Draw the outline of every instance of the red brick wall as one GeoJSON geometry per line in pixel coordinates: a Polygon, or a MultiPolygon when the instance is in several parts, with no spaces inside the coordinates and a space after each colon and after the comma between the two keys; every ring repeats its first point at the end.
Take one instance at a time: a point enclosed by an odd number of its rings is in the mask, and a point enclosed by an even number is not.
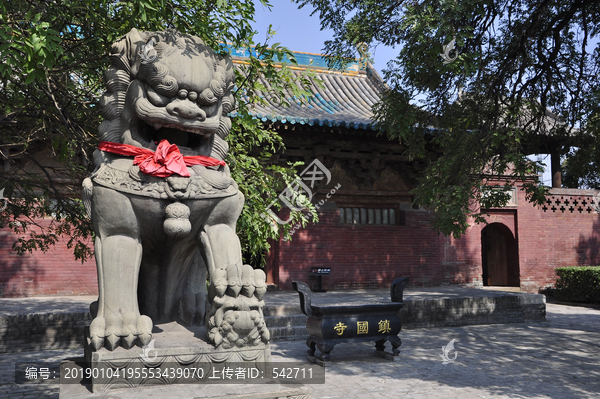
{"type": "MultiPolygon", "coordinates": [[[[387,287],[395,277],[408,276],[415,286],[455,284],[470,286],[483,286],[482,273],[481,232],[485,225],[472,225],[460,239],[439,235],[430,229],[431,213],[420,210],[408,210],[405,214],[405,226],[367,225],[349,225],[340,223],[338,210],[328,210],[320,213],[320,222],[294,232],[292,241],[275,243],[268,259],[267,273],[271,283],[278,284],[280,289],[291,289],[291,281],[298,280],[316,284],[316,278],[307,276],[310,267],[332,267],[331,276],[322,278],[327,289],[361,287],[387,287]]],[[[517,206],[489,211],[488,223],[500,223],[508,227],[517,242],[521,289],[530,293],[551,285],[556,281],[555,267],[600,264],[600,216],[592,211],[578,212],[576,206],[571,213],[568,205],[563,213],[559,208],[554,212],[549,208],[535,207],[526,201],[524,192],[518,191],[517,206]]],[[[594,191],[560,189],[552,191],[551,201],[587,202],[591,201],[594,191]]]]}
{"type": "MultiPolygon", "coordinates": [[[[483,286],[482,271],[482,261],[481,232],[485,226],[484,224],[475,224],[470,220],[471,225],[465,234],[458,239],[451,237],[447,237],[444,243],[444,254],[441,265],[444,278],[444,283],[454,284],[458,284],[466,286],[483,286]]],[[[488,223],[500,223],[508,227],[515,238],[517,219],[517,209],[508,209],[489,210],[488,223]]],[[[516,237],[518,243],[518,232],[516,237]]]]}
{"type": "MultiPolygon", "coordinates": [[[[73,251],[65,246],[66,240],[60,241],[46,252],[35,251],[31,254],[18,255],[11,247],[18,237],[13,234],[9,229],[0,229],[0,297],[16,297],[62,295],[94,295],[98,293],[96,267],[94,259],[83,264],[79,261],[74,260],[73,251]]],[[[39,221],[44,224],[49,221],[39,221]]]]}
{"type": "Polygon", "coordinates": [[[268,268],[268,273],[272,278],[270,282],[279,285],[280,289],[291,289],[291,282],[297,280],[316,283],[316,278],[308,279],[307,275],[310,267],[332,267],[331,275],[323,278],[324,286],[330,289],[339,288],[372,287],[387,286],[395,277],[410,276],[412,285],[439,285],[443,282],[441,270],[439,266],[443,255],[442,244],[445,239],[429,228],[431,213],[415,210],[406,212],[404,226],[380,225],[349,225],[339,223],[339,210],[329,210],[319,213],[319,223],[310,225],[295,232],[291,241],[280,240],[278,244],[278,254],[271,252],[269,259],[269,265],[279,264],[279,271],[274,273],[268,268]]]}
{"type": "MultiPolygon", "coordinates": [[[[377,225],[349,225],[340,223],[338,210],[328,209],[320,213],[320,222],[296,231],[291,241],[275,243],[268,259],[267,271],[269,282],[278,284],[281,289],[291,289],[291,281],[298,280],[316,284],[316,278],[307,276],[310,267],[332,267],[331,275],[323,279],[327,289],[361,287],[387,287],[395,277],[410,276],[412,285],[429,286],[452,284],[482,286],[481,231],[485,226],[474,225],[459,239],[439,235],[430,229],[432,214],[422,210],[405,210],[405,224],[401,226],[377,225]]],[[[556,209],[534,207],[526,201],[524,193],[518,192],[518,207],[492,210],[488,222],[506,225],[516,238],[519,253],[520,285],[523,291],[535,292],[556,282],[555,267],[600,264],[600,216],[589,207],[594,191],[555,189],[549,199],[556,209]],[[583,212],[577,211],[584,200],[589,204],[582,208],[583,212]],[[570,211],[573,201],[578,204],[570,211]]],[[[0,296],[70,295],[97,294],[97,282],[95,262],[90,260],[84,264],[73,259],[72,253],[62,241],[46,253],[36,252],[19,256],[11,248],[16,238],[10,231],[0,229],[0,296]]]]}
{"type": "Polygon", "coordinates": [[[588,205],[595,192],[590,190],[552,189],[552,195],[547,199],[554,204],[545,205],[546,211],[541,207],[534,207],[526,201],[523,193],[519,193],[518,222],[519,258],[522,290],[529,291],[536,291],[541,287],[552,285],[556,279],[555,268],[569,266],[600,265],[600,215],[588,205]],[[569,209],[575,200],[577,203],[571,212],[569,209]],[[565,206],[565,200],[569,201],[569,205],[565,206]],[[553,213],[552,205],[557,209],[553,213]],[[560,210],[560,206],[564,207],[564,212],[560,210]],[[582,206],[583,200],[588,204],[582,206]],[[580,206],[583,212],[577,211],[580,206]],[[560,205],[556,205],[557,199],[560,205]]]}

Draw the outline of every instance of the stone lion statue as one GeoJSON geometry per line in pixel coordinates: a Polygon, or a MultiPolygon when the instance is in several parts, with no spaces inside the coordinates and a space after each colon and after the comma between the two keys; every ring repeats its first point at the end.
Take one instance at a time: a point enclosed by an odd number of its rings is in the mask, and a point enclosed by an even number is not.
{"type": "Polygon", "coordinates": [[[104,75],[106,91],[101,100],[101,113],[105,119],[99,127],[100,145],[94,156],[95,171],[83,183],[83,198],[95,230],[95,251],[98,273],[99,299],[91,305],[93,318],[89,337],[94,351],[104,347],[113,350],[120,345],[127,349],[151,342],[153,322],[177,321],[185,324],[205,324],[209,341],[217,347],[228,348],[250,346],[269,341],[269,333],[265,326],[262,309],[266,288],[264,272],[242,264],[240,244],[234,227],[243,207],[244,200],[224,161],[229,148],[225,140],[232,125],[228,115],[233,108],[234,69],[230,58],[219,56],[198,38],[175,31],[141,32],[134,29],[111,47],[111,65],[104,75]]]}

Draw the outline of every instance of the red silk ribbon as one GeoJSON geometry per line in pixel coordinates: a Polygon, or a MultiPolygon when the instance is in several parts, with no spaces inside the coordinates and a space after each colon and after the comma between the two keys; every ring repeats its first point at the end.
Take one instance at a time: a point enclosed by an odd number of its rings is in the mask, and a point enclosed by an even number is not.
{"type": "Polygon", "coordinates": [[[166,140],[162,140],[158,145],[156,151],[131,145],[104,141],[99,143],[98,148],[102,151],[110,152],[116,154],[135,157],[133,163],[138,166],[143,173],[153,176],[160,177],[167,177],[175,173],[186,178],[190,176],[186,166],[200,165],[209,166],[226,165],[224,161],[205,156],[183,156],[175,144],[171,144],[166,140]]]}

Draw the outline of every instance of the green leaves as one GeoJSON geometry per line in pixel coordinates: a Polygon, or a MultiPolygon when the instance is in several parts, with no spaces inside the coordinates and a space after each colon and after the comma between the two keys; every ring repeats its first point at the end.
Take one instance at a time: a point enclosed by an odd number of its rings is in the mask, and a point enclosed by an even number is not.
{"type": "MultiPolygon", "coordinates": [[[[291,227],[274,225],[261,216],[287,183],[294,180],[299,163],[285,167],[270,164],[271,155],[283,149],[283,141],[275,132],[266,129],[249,112],[250,107],[267,95],[283,104],[310,97],[308,73],[297,75],[288,68],[274,63],[294,64],[293,54],[278,43],[271,46],[254,42],[254,31],[250,25],[255,13],[254,2],[238,0],[139,0],[124,2],[101,0],[60,1],[40,0],[33,9],[30,2],[4,2],[0,4],[0,114],[0,159],[8,158],[6,168],[0,168],[0,189],[6,188],[12,199],[6,212],[0,213],[0,227],[9,226],[22,237],[14,246],[20,252],[49,249],[60,235],[67,237],[76,257],[83,260],[91,255],[92,228],[83,206],[78,199],[82,180],[88,174],[97,140],[97,128],[101,122],[99,100],[103,92],[102,73],[109,65],[108,55],[111,44],[135,27],[139,30],[156,30],[173,29],[198,36],[217,51],[225,51],[222,44],[229,43],[236,48],[257,46],[243,73],[237,74],[236,113],[229,141],[230,151],[227,162],[246,199],[246,205],[238,223],[238,232],[242,242],[245,260],[258,267],[263,264],[269,241],[288,231],[291,227]],[[55,215],[47,223],[36,226],[37,220],[48,215],[55,215]],[[295,99],[286,98],[286,89],[291,91],[295,99]]],[[[307,215],[296,211],[292,216],[292,221],[306,223],[307,215]]],[[[270,8],[269,0],[261,0],[260,4],[270,8]]]]}
{"type": "MultiPolygon", "coordinates": [[[[469,216],[481,221],[480,207],[475,206],[481,199],[480,186],[491,179],[498,179],[502,185],[523,187],[532,203],[542,203],[546,189],[540,187],[536,169],[527,158],[528,154],[553,151],[568,155],[570,147],[585,147],[584,151],[571,152],[567,165],[572,177],[565,181],[597,185],[599,173],[584,167],[600,157],[585,155],[590,151],[599,152],[598,135],[600,100],[598,83],[600,46],[594,38],[600,27],[600,5],[577,1],[539,2],[524,0],[472,0],[376,1],[294,0],[301,6],[313,6],[321,21],[321,27],[334,29],[335,37],[326,43],[325,51],[334,63],[356,55],[354,44],[363,41],[373,46],[381,44],[398,48],[397,58],[388,64],[383,76],[390,87],[374,110],[376,122],[389,137],[400,140],[406,146],[409,157],[429,164],[414,192],[419,204],[437,210],[435,227],[446,234],[460,235],[466,229],[469,216]],[[458,57],[451,63],[442,63],[443,46],[454,40],[458,57]]],[[[492,192],[486,201],[500,205],[503,198],[492,192]]]]}
{"type": "MultiPolygon", "coordinates": [[[[3,24],[0,28],[0,53],[4,63],[0,67],[0,78],[9,79],[14,68],[22,69],[26,76],[24,83],[29,84],[37,79],[45,79],[44,69],[53,69],[57,59],[62,54],[61,39],[58,32],[50,27],[50,23],[41,21],[43,14],[30,10],[11,24],[3,24]]],[[[2,9],[3,16],[7,10],[2,9]]]]}
{"type": "Polygon", "coordinates": [[[596,303],[600,303],[600,266],[582,266],[580,267],[568,267],[556,268],[556,272],[558,277],[555,287],[556,287],[555,298],[560,301],[573,302],[596,303]]]}
{"type": "MultiPolygon", "coordinates": [[[[238,221],[238,229],[245,261],[255,266],[262,266],[265,262],[265,255],[269,248],[269,240],[278,238],[280,234],[289,239],[292,225],[299,223],[305,225],[310,219],[317,221],[317,214],[313,206],[308,206],[308,212],[292,211],[290,215],[291,223],[280,225],[268,217],[268,211],[282,191],[297,178],[296,171],[303,163],[297,163],[283,167],[273,164],[272,157],[275,153],[283,151],[284,147],[281,137],[273,131],[265,129],[261,121],[253,117],[250,111],[254,104],[263,103],[266,99],[286,106],[292,101],[307,101],[312,95],[310,88],[311,82],[309,78],[314,77],[314,73],[307,71],[297,74],[287,67],[287,63],[296,64],[293,53],[278,43],[271,45],[258,43],[250,52],[250,56],[243,65],[237,69],[237,104],[236,113],[228,140],[230,145],[229,162],[232,167],[232,173],[246,199],[245,207],[238,221]],[[287,98],[286,92],[292,92],[295,98],[287,98]]],[[[279,210],[279,204],[276,200],[273,211],[279,210]]]]}

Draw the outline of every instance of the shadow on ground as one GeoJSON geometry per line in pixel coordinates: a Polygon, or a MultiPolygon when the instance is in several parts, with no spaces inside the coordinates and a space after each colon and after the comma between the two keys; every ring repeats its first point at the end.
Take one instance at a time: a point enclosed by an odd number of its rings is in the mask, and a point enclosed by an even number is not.
{"type": "MultiPolygon", "coordinates": [[[[363,397],[366,389],[371,393],[367,397],[384,397],[391,394],[396,398],[422,397],[426,398],[503,397],[593,398],[600,392],[600,351],[600,310],[571,307],[550,304],[548,308],[547,322],[420,329],[409,330],[400,334],[403,340],[402,352],[398,361],[391,362],[371,356],[375,346],[368,343],[356,345],[342,343],[331,352],[333,365],[326,371],[326,385],[313,387],[314,397],[325,398],[350,397],[363,397]],[[454,339],[456,352],[448,352],[448,358],[457,360],[443,365],[442,348],[454,339]],[[357,391],[356,396],[352,394],[352,386],[357,391]]],[[[274,354],[303,360],[305,347],[285,348],[282,343],[274,354]]]]}

